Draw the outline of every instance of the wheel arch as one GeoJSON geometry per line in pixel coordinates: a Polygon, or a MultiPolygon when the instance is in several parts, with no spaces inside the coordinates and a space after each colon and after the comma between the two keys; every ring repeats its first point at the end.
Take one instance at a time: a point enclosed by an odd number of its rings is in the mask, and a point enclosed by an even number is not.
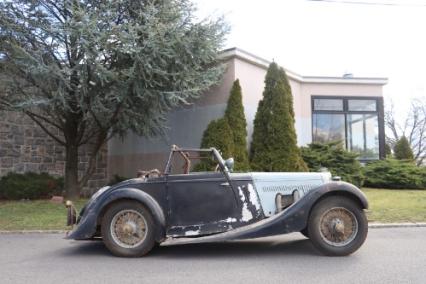
{"type": "Polygon", "coordinates": [[[305,225],[307,225],[309,219],[312,211],[315,206],[320,202],[325,199],[334,196],[340,196],[345,197],[353,201],[362,209],[368,209],[369,207],[368,201],[364,193],[360,189],[353,185],[345,182],[333,182],[319,187],[314,193],[313,197],[313,201],[309,209],[306,220],[305,225]]]}
{"type": "Polygon", "coordinates": [[[165,228],[166,224],[165,215],[162,208],[156,200],[150,195],[138,189],[134,188],[122,188],[112,192],[110,195],[108,195],[100,207],[96,222],[96,226],[100,227],[102,219],[109,208],[115,204],[126,201],[135,201],[141,204],[147,208],[151,214],[153,218],[156,225],[156,232],[155,237],[156,241],[162,241],[165,236],[165,228]]]}
{"type": "Polygon", "coordinates": [[[364,204],[366,203],[358,196],[350,192],[346,191],[341,191],[337,190],[335,191],[331,191],[324,194],[315,201],[312,206],[310,210],[311,211],[316,204],[329,197],[334,196],[340,196],[345,197],[352,200],[353,201],[361,208],[363,209],[367,209],[368,208],[368,204],[364,204]]]}

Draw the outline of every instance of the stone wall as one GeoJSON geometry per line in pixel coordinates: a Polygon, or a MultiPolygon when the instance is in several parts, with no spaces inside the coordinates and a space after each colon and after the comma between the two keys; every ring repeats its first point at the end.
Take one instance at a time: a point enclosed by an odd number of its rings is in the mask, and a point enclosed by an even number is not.
{"type": "MultiPolygon", "coordinates": [[[[10,172],[24,173],[27,172],[34,172],[38,173],[45,172],[55,176],[63,176],[65,167],[65,149],[49,136],[28,117],[20,113],[12,112],[0,111],[0,177],[10,172]]],[[[97,161],[97,167],[94,174],[83,191],[84,194],[90,194],[107,183],[107,147],[103,147],[97,161]]],[[[89,157],[87,151],[84,147],[80,147],[79,156],[79,176],[83,174],[88,165],[89,157]]],[[[56,129],[51,129],[52,133],[56,129]]],[[[55,134],[58,134],[58,130],[56,130],[55,134]]]]}

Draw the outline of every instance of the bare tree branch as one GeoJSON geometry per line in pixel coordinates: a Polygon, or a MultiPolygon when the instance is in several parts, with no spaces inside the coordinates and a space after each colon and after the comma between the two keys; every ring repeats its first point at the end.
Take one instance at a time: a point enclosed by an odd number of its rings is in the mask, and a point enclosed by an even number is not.
{"type": "Polygon", "coordinates": [[[417,165],[422,165],[426,158],[426,98],[418,98],[412,100],[409,112],[405,118],[403,127],[400,127],[395,118],[395,113],[393,103],[391,103],[385,115],[385,123],[387,127],[391,132],[393,137],[388,137],[388,139],[392,144],[398,140],[402,136],[406,134],[406,136],[411,146],[417,165]]]}

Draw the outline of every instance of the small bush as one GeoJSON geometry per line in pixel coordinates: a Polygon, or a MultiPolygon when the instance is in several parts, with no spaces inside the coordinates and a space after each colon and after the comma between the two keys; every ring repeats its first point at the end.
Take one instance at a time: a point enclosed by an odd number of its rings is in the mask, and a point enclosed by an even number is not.
{"type": "Polygon", "coordinates": [[[46,173],[37,174],[37,173],[28,172],[24,174],[10,173],[0,179],[0,199],[18,200],[21,199],[36,199],[49,198],[54,194],[62,192],[63,186],[63,178],[56,178],[46,173]]]}
{"type": "Polygon", "coordinates": [[[342,146],[340,142],[325,143],[327,144],[317,143],[308,144],[308,147],[302,147],[301,150],[302,156],[310,171],[316,172],[321,170],[321,168],[327,168],[333,176],[340,176],[344,182],[346,181],[358,186],[362,186],[363,182],[363,175],[361,169],[361,165],[357,159],[357,154],[346,151],[342,146]]]}
{"type": "Polygon", "coordinates": [[[365,166],[363,170],[365,178],[364,184],[368,187],[396,189],[426,189],[426,167],[418,167],[412,162],[403,161],[392,159],[387,159],[378,161],[372,162],[365,166]]]}

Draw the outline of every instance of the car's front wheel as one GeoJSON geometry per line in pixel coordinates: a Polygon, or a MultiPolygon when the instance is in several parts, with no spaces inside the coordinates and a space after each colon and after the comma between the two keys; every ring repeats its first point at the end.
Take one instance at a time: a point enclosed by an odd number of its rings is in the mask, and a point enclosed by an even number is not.
{"type": "Polygon", "coordinates": [[[365,213],[356,202],[348,198],[339,196],[332,196],[322,200],[315,206],[311,212],[308,227],[308,234],[314,246],[323,254],[331,256],[341,256],[348,255],[356,251],[365,241],[368,231],[368,222],[365,213]]]}
{"type": "Polygon", "coordinates": [[[107,210],[102,219],[101,230],[103,241],[107,248],[116,256],[129,257],[137,257],[145,255],[152,249],[155,244],[154,231],[154,223],[150,212],[141,204],[135,201],[122,201],[114,204],[107,210]]]}

